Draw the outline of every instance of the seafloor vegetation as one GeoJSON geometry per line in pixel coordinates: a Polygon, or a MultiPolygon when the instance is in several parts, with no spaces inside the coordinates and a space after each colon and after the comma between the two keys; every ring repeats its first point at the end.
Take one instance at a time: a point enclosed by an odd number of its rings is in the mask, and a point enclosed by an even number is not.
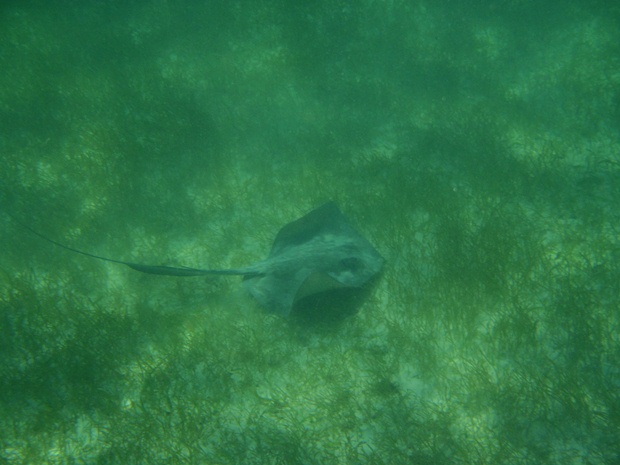
{"type": "Polygon", "coordinates": [[[540,3],[531,1],[479,2],[332,1],[164,2],[30,2],[0,6],[0,105],[1,209],[57,240],[94,253],[127,260],[204,267],[239,267],[264,257],[278,228],[332,198],[386,259],[384,273],[355,316],[342,319],[284,319],[264,312],[242,291],[237,278],[163,278],[96,261],[50,246],[0,214],[0,463],[401,464],[605,464],[620,460],[619,214],[620,196],[620,10],[603,2],[540,3]]]}

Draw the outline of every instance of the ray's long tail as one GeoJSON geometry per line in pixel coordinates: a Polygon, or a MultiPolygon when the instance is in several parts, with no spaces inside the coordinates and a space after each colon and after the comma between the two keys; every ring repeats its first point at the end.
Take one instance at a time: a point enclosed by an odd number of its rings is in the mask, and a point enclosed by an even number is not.
{"type": "Polygon", "coordinates": [[[160,265],[154,265],[142,264],[114,259],[93,254],[65,245],[48,237],[20,221],[12,215],[7,213],[7,214],[14,222],[38,237],[63,249],[92,258],[113,263],[121,264],[129,267],[137,271],[150,274],[183,277],[211,275],[239,275],[250,276],[259,274],[251,270],[245,269],[212,270],[214,269],[200,269],[183,266],[176,267],[160,265]]]}

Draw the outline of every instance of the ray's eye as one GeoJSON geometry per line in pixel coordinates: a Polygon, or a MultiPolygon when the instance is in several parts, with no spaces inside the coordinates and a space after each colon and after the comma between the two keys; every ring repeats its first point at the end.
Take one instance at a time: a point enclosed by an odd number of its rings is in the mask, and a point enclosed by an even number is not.
{"type": "Polygon", "coordinates": [[[341,260],[340,263],[343,269],[349,270],[354,272],[358,270],[362,267],[362,261],[355,257],[348,257],[341,260]]]}

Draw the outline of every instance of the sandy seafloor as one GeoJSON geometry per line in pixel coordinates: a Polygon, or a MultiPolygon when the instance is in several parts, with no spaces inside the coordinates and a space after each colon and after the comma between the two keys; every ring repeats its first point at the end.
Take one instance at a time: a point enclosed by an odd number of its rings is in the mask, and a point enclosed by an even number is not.
{"type": "Polygon", "coordinates": [[[4,2],[0,8],[0,247],[0,463],[13,464],[611,464],[620,461],[620,241],[620,7],[604,1],[316,1],[152,1],[114,2],[4,2]],[[285,319],[262,310],[242,289],[239,277],[181,278],[151,276],[67,252],[39,239],[12,221],[6,212],[62,243],[100,255],[139,262],[200,267],[240,267],[265,257],[279,228],[331,198],[387,260],[381,277],[356,314],[345,318],[285,319]]]}

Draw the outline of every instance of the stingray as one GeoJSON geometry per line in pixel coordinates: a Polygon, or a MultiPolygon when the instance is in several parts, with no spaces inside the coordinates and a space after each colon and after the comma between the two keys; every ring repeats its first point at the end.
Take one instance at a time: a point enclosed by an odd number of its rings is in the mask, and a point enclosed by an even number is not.
{"type": "Polygon", "coordinates": [[[96,259],[124,265],[143,273],[182,277],[213,275],[243,275],[243,285],[256,300],[269,311],[285,316],[290,314],[296,302],[302,299],[338,289],[360,289],[373,280],[380,271],[384,260],[374,247],[352,227],[334,202],[329,201],[304,216],[282,227],[276,236],[267,258],[246,267],[231,269],[204,269],[181,266],[152,265],[129,262],[96,255],[67,246],[49,238],[16,220],[22,226],[43,239],[67,250],[96,259]]]}

